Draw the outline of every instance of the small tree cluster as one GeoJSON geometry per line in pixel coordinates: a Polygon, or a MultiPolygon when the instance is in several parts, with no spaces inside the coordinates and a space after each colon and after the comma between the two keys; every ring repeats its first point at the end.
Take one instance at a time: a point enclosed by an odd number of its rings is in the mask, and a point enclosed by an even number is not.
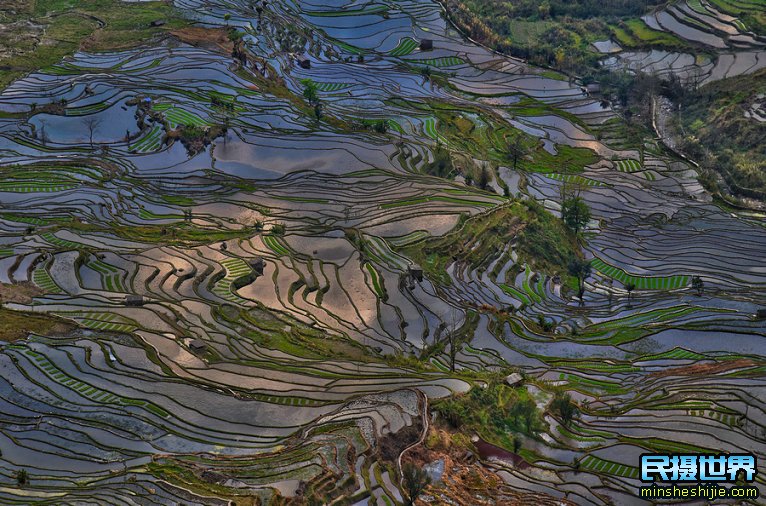
{"type": "Polygon", "coordinates": [[[26,469],[22,469],[18,471],[16,475],[17,483],[19,486],[23,486],[29,483],[29,478],[28,473],[26,469]]]}
{"type": "Polygon", "coordinates": [[[307,102],[313,109],[314,115],[318,122],[324,115],[324,104],[320,101],[318,93],[318,85],[311,79],[304,79],[300,82],[304,85],[303,95],[307,102]]]}
{"type": "Polygon", "coordinates": [[[579,411],[576,404],[572,399],[569,393],[557,392],[551,404],[551,411],[560,418],[564,426],[568,426],[579,411]]]}
{"type": "Polygon", "coordinates": [[[582,300],[585,290],[585,279],[592,273],[592,266],[590,261],[580,259],[575,257],[570,260],[568,267],[568,272],[578,280],[578,297],[582,300]]]}
{"type": "Polygon", "coordinates": [[[576,235],[586,227],[591,217],[591,213],[589,207],[581,197],[577,196],[571,196],[564,200],[562,204],[561,214],[564,224],[576,235]]]}

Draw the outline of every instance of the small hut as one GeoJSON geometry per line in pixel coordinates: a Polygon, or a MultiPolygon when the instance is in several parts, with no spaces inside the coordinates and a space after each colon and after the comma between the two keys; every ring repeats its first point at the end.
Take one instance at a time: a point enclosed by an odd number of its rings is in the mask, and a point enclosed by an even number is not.
{"type": "Polygon", "coordinates": [[[297,59],[298,63],[301,68],[306,69],[310,69],[311,67],[311,63],[309,59],[304,55],[301,55],[297,57],[297,59]]]}
{"type": "Polygon", "coordinates": [[[139,295],[127,295],[125,298],[125,305],[129,307],[139,307],[143,306],[145,302],[143,296],[139,295]]]}
{"type": "Polygon", "coordinates": [[[408,268],[408,274],[413,281],[423,282],[423,272],[422,268],[416,265],[409,265],[408,268]]]}
{"type": "Polygon", "coordinates": [[[521,374],[517,373],[512,373],[505,378],[506,383],[510,386],[513,387],[520,385],[523,381],[521,374]]]}
{"type": "Polygon", "coordinates": [[[260,257],[256,257],[256,258],[250,261],[250,266],[255,273],[259,276],[263,274],[265,269],[266,264],[264,259],[260,257]]]}
{"type": "Polygon", "coordinates": [[[601,89],[600,88],[600,84],[596,83],[591,83],[586,86],[586,92],[590,95],[596,94],[600,93],[601,89]]]}
{"type": "Polygon", "coordinates": [[[203,341],[200,339],[193,339],[189,345],[189,347],[193,352],[198,353],[203,353],[207,348],[207,344],[203,341]]]}

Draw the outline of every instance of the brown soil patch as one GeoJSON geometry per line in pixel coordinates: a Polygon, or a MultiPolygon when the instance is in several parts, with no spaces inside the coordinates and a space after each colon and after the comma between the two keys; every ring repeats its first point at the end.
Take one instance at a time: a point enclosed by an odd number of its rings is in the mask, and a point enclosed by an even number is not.
{"type": "MultiPolygon", "coordinates": [[[[74,330],[77,326],[67,320],[47,314],[11,310],[0,306],[0,340],[10,342],[27,337],[31,333],[46,335],[61,335],[66,334],[74,330]]],[[[44,294],[41,289],[29,282],[23,282],[15,284],[8,284],[0,283],[0,303],[7,303],[12,302],[22,304],[28,304],[32,302],[32,298],[44,294]]]]}
{"type": "Polygon", "coordinates": [[[23,304],[29,304],[32,300],[32,298],[43,294],[44,292],[34,284],[27,282],[20,282],[22,283],[10,284],[0,283],[0,303],[13,302],[23,304]]]}
{"type": "Polygon", "coordinates": [[[431,448],[423,444],[407,451],[402,458],[403,463],[411,462],[420,467],[441,459],[445,464],[441,482],[429,485],[414,505],[418,506],[429,506],[453,504],[483,506],[575,506],[572,502],[545,494],[521,491],[507,484],[494,472],[475,460],[476,451],[466,441],[465,436],[444,430],[431,428],[425,441],[430,442],[431,448]]]}
{"type": "Polygon", "coordinates": [[[180,29],[169,32],[183,42],[188,44],[207,49],[221,51],[227,55],[231,54],[234,48],[234,43],[228,38],[228,30],[221,28],[216,29],[199,27],[189,27],[180,29]]]}
{"type": "Polygon", "coordinates": [[[30,333],[52,336],[59,335],[64,335],[74,330],[77,326],[70,322],[61,318],[41,313],[34,313],[10,310],[4,308],[0,308],[0,340],[10,342],[20,339],[26,338],[30,333]]]}
{"type": "Polygon", "coordinates": [[[394,433],[389,433],[383,436],[379,440],[379,450],[381,458],[391,462],[395,462],[401,453],[408,447],[418,441],[421,436],[423,429],[421,420],[419,418],[414,421],[413,425],[407,426],[394,433]]]}
{"type": "Polygon", "coordinates": [[[753,367],[763,364],[750,359],[744,358],[730,361],[689,365],[651,373],[650,377],[684,376],[699,375],[712,375],[733,370],[753,367]]]}

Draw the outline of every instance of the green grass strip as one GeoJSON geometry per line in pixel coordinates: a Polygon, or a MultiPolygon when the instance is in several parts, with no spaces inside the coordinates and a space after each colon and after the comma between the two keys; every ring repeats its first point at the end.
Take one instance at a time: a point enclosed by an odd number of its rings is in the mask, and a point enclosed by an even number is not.
{"type": "Polygon", "coordinates": [[[684,275],[662,276],[639,276],[630,274],[620,268],[610,265],[596,257],[592,262],[592,267],[604,275],[619,281],[624,285],[632,282],[639,290],[669,290],[682,288],[688,285],[689,281],[689,277],[684,275]]]}

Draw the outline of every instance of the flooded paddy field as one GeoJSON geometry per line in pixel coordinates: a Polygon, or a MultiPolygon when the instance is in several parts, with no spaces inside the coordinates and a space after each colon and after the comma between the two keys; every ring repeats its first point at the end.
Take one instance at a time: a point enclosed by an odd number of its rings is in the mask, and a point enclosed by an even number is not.
{"type": "Polygon", "coordinates": [[[684,82],[697,86],[724,79],[754,73],[766,67],[766,37],[742,21],[752,14],[758,15],[765,8],[760,1],[735,6],[727,1],[679,0],[642,17],[641,21],[651,30],[665,34],[688,45],[693,52],[670,51],[661,49],[639,50],[623,50],[616,42],[609,40],[601,41],[595,46],[598,51],[610,55],[601,63],[608,68],[642,72],[662,76],[676,75],[684,82]],[[734,11],[737,15],[728,14],[734,11]]]}
{"type": "MultiPolygon", "coordinates": [[[[210,504],[300,496],[308,483],[330,498],[348,497],[353,505],[401,503],[400,476],[380,459],[381,447],[428,427],[428,404],[481,386],[485,371],[521,371],[529,388],[566,390],[581,404],[581,415],[567,427],[547,415],[540,436],[524,444],[523,465],[490,463],[505,483],[521,492],[586,504],[637,504],[638,454],[649,451],[747,451],[766,459],[764,386],[766,321],[755,316],[766,304],[766,230],[763,215],[724,211],[702,188],[693,167],[650,140],[641,146],[620,137],[617,114],[576,84],[470,43],[445,21],[439,4],[426,1],[267,2],[176,0],[175,5],[203,28],[236,27],[245,58],[170,38],[150,47],[110,53],[81,52],[17,80],[0,93],[0,282],[33,284],[39,292],[27,300],[3,300],[5,308],[61,317],[79,326],[67,335],[32,335],[0,348],[0,503],[210,504]],[[560,216],[563,187],[576,187],[592,211],[582,251],[593,267],[579,300],[552,270],[525,257],[515,237],[499,247],[470,228],[522,204],[560,216]],[[492,168],[486,188],[432,174],[442,148],[492,168]],[[524,172],[496,153],[514,130],[538,141],[546,162],[524,172]],[[453,359],[439,343],[446,325],[470,328],[471,337],[453,359]],[[415,257],[436,241],[453,241],[455,250],[415,257]],[[308,82],[315,84],[319,114],[303,100],[308,82]],[[185,130],[206,142],[183,143],[177,132],[185,130]],[[29,472],[29,486],[14,486],[20,468],[29,472]],[[705,282],[701,294],[691,286],[694,276],[705,282]],[[455,135],[452,124],[464,124],[466,135],[455,135]]],[[[660,52],[615,53],[612,63],[698,76],[702,81],[755,71],[765,63],[763,40],[707,4],[680,3],[645,19],[646,24],[709,45],[716,58],[660,52]]]]}

